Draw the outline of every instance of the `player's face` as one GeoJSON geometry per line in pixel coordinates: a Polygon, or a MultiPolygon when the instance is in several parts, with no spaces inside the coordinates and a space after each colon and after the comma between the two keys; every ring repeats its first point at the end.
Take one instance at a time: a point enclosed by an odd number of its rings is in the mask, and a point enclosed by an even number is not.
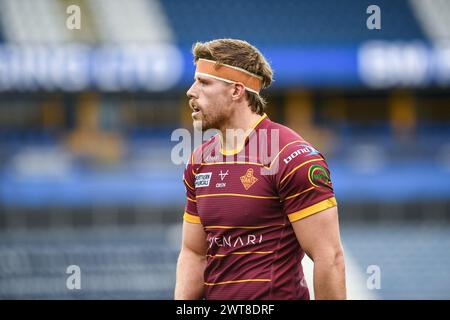
{"type": "Polygon", "coordinates": [[[205,131],[209,129],[220,129],[221,125],[225,122],[229,114],[228,108],[231,102],[230,87],[226,82],[199,75],[195,77],[195,81],[187,92],[187,96],[189,97],[189,104],[192,110],[193,125],[195,129],[205,131]]]}

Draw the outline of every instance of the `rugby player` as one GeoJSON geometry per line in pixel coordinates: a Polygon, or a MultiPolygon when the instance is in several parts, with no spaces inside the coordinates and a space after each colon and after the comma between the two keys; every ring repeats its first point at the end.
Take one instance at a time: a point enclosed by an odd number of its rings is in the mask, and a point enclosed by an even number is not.
{"type": "Polygon", "coordinates": [[[337,205],[327,164],[322,154],[293,130],[274,122],[264,113],[265,101],[259,94],[272,83],[272,69],[258,49],[244,41],[232,39],[218,39],[196,44],[192,48],[196,67],[194,82],[187,92],[192,113],[194,128],[200,130],[217,129],[219,133],[193,151],[183,176],[187,197],[183,222],[182,245],[177,265],[175,299],[268,299],[297,300],[310,298],[301,263],[305,252],[314,262],[313,282],[315,299],[346,299],[345,270],[344,256],[340,238],[337,205]]]}

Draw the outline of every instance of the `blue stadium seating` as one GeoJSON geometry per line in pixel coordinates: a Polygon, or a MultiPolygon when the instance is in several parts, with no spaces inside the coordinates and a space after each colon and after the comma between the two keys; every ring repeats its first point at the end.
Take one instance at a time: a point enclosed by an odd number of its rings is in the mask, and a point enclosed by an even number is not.
{"type": "MultiPolygon", "coordinates": [[[[76,232],[67,230],[48,232],[29,231],[21,233],[1,233],[0,238],[0,299],[172,299],[175,282],[175,266],[179,248],[179,239],[175,239],[174,234],[179,234],[179,227],[166,226],[162,227],[155,226],[143,228],[97,229],[76,232]],[[81,270],[81,290],[67,290],[66,285],[66,270],[69,265],[78,265],[81,270]]],[[[370,276],[366,272],[368,266],[375,265],[380,266],[381,276],[381,289],[366,291],[379,299],[450,299],[450,257],[447,253],[450,249],[450,233],[449,226],[444,224],[399,224],[387,223],[370,225],[342,223],[341,233],[346,255],[353,258],[355,264],[352,269],[359,273],[359,287],[365,288],[366,279],[370,276]]],[[[347,283],[348,288],[353,287],[357,283],[347,283]]]]}
{"type": "Polygon", "coordinates": [[[387,0],[382,0],[375,2],[381,9],[382,30],[368,30],[366,26],[366,20],[369,16],[366,12],[367,7],[374,1],[356,1],[348,0],[340,1],[338,6],[333,0],[318,0],[298,1],[294,0],[268,1],[249,0],[245,1],[232,0],[228,1],[212,0],[187,1],[181,0],[161,1],[179,43],[190,46],[194,41],[203,41],[221,37],[233,37],[242,38],[257,45],[304,44],[312,44],[323,43],[332,44],[360,42],[369,39],[410,39],[425,38],[412,12],[408,1],[404,0],[391,1],[387,0]]]}
{"type": "Polygon", "coordinates": [[[167,244],[167,234],[157,227],[129,231],[99,230],[92,232],[51,232],[2,235],[0,242],[0,298],[26,299],[171,299],[173,294],[176,259],[179,251],[167,244]],[[69,265],[78,265],[81,270],[81,290],[67,290],[66,280],[69,275],[66,271],[69,265]]]}
{"type": "MultiPolygon", "coordinates": [[[[447,253],[450,249],[450,232],[448,224],[429,224],[417,225],[405,223],[400,224],[384,223],[386,224],[368,225],[359,224],[349,225],[343,225],[341,233],[343,244],[347,251],[355,259],[361,274],[365,274],[368,266],[377,265],[380,269],[381,288],[370,291],[380,299],[450,299],[450,257],[447,253]]],[[[366,280],[370,274],[366,274],[366,280]]]]}

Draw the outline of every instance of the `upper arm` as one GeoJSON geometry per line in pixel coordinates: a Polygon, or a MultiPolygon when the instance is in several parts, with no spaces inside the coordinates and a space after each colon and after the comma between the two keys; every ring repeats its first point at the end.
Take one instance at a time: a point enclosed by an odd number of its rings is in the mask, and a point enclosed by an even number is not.
{"type": "Polygon", "coordinates": [[[195,177],[193,165],[194,163],[194,153],[193,153],[190,160],[187,164],[183,175],[183,179],[186,189],[186,204],[183,219],[182,244],[182,249],[187,249],[192,252],[199,255],[205,255],[207,250],[206,235],[197,210],[197,205],[195,185],[195,177]]]}
{"type": "Polygon", "coordinates": [[[330,171],[323,155],[313,147],[305,143],[292,143],[280,154],[281,166],[277,178],[279,194],[284,207],[284,211],[292,225],[301,246],[311,259],[321,257],[325,254],[334,254],[342,251],[340,242],[337,205],[332,184],[330,171]]]}
{"type": "Polygon", "coordinates": [[[313,261],[325,257],[335,256],[342,253],[342,249],[340,237],[338,218],[338,208],[335,206],[294,222],[293,221],[292,225],[298,240],[302,248],[305,252],[313,261]]]}
{"type": "Polygon", "coordinates": [[[205,232],[202,224],[195,223],[191,223],[186,221],[183,222],[182,239],[182,249],[186,249],[198,255],[206,255],[207,247],[206,233],[205,232]]]}
{"type": "Polygon", "coordinates": [[[294,141],[284,148],[282,153],[280,153],[280,166],[275,181],[283,207],[284,213],[288,218],[291,223],[310,216],[327,209],[337,206],[337,202],[334,195],[333,186],[331,180],[331,175],[324,157],[315,149],[311,146],[305,143],[299,143],[294,141]]]}

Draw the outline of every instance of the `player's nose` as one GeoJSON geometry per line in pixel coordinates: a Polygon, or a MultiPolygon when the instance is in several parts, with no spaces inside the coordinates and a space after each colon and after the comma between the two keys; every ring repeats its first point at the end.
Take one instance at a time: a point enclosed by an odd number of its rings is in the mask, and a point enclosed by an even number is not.
{"type": "Polygon", "coordinates": [[[196,89],[195,91],[196,83],[195,81],[191,86],[186,93],[188,98],[198,98],[196,94],[196,89]]]}

